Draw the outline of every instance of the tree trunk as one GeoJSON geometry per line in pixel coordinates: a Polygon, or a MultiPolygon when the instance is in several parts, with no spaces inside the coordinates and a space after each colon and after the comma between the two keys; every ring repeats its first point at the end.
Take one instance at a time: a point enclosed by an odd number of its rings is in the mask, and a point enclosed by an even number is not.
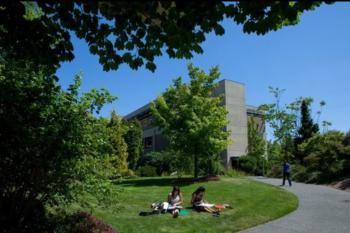
{"type": "Polygon", "coordinates": [[[197,178],[198,178],[198,171],[199,173],[198,169],[199,171],[198,164],[198,156],[196,152],[194,155],[194,177],[197,178]]]}

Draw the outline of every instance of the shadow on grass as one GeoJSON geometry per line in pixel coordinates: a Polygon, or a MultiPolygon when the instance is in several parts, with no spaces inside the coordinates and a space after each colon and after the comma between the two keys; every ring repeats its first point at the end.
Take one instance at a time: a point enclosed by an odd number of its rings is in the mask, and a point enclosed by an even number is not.
{"type": "Polygon", "coordinates": [[[118,184],[124,186],[145,187],[143,186],[171,186],[175,184],[178,179],[179,178],[173,177],[158,177],[154,178],[145,178],[131,179],[120,181],[115,184],[118,184]]]}
{"type": "Polygon", "coordinates": [[[197,178],[185,177],[181,178],[173,177],[155,177],[143,178],[131,179],[119,181],[116,182],[116,184],[124,186],[144,187],[145,186],[171,186],[175,185],[183,187],[183,186],[187,186],[195,183],[199,183],[211,181],[217,181],[221,179],[217,176],[206,176],[204,177],[197,178]]]}

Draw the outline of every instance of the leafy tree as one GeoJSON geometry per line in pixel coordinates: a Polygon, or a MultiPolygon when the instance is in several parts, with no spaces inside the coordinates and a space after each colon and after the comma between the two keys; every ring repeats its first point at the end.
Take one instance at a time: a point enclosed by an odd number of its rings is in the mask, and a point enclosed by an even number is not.
{"type": "Polygon", "coordinates": [[[240,166],[247,172],[261,175],[263,172],[263,168],[266,158],[264,157],[266,154],[266,141],[265,139],[262,131],[256,123],[253,118],[249,118],[248,123],[248,146],[247,150],[248,152],[246,158],[242,157],[240,160],[240,166]]]}
{"type": "Polygon", "coordinates": [[[323,108],[326,104],[326,102],[322,100],[319,104],[320,106],[319,112],[318,110],[317,112],[317,116],[316,123],[319,124],[320,117],[322,113],[323,108]]]}
{"type": "MultiPolygon", "coordinates": [[[[80,129],[84,136],[84,141],[81,146],[81,150],[79,158],[75,163],[70,173],[74,178],[74,185],[70,187],[70,192],[74,194],[74,200],[86,208],[91,207],[91,203],[85,201],[86,193],[92,194],[98,200],[100,205],[105,206],[110,206],[117,203],[118,191],[111,182],[111,177],[115,176],[115,174],[119,172],[115,167],[115,155],[110,152],[109,131],[108,124],[108,120],[103,118],[97,118],[90,114],[89,114],[86,119],[85,127],[80,129]]],[[[64,208],[61,202],[60,204],[54,208],[64,208]]]]}
{"type": "Polygon", "coordinates": [[[218,157],[220,152],[224,150],[229,141],[228,140],[229,132],[225,131],[228,122],[226,118],[227,110],[221,105],[223,96],[213,97],[213,90],[218,86],[213,82],[218,79],[220,74],[218,67],[212,68],[208,74],[192,65],[188,66],[190,80],[190,84],[183,83],[181,77],[174,80],[173,85],[168,88],[155,102],[151,104],[151,112],[155,119],[155,123],[162,128],[170,143],[171,148],[193,158],[194,170],[194,176],[197,177],[199,173],[199,167],[200,161],[209,161],[214,158],[218,157]]]}
{"type": "Polygon", "coordinates": [[[328,131],[330,126],[332,125],[332,123],[328,121],[324,120],[322,122],[323,131],[322,129],[323,133],[324,133],[328,131]]]}
{"type": "MultiPolygon", "coordinates": [[[[298,130],[298,136],[296,136],[295,141],[296,146],[302,143],[313,136],[314,134],[318,133],[319,129],[319,128],[318,124],[313,123],[313,120],[310,115],[310,111],[309,107],[313,100],[309,98],[307,99],[302,100],[300,111],[301,111],[301,121],[300,119],[301,124],[298,130]]],[[[302,163],[304,155],[297,150],[296,151],[296,156],[302,163]]]]}
{"type": "Polygon", "coordinates": [[[97,54],[104,70],[118,69],[119,65],[125,63],[135,70],[145,64],[147,69],[154,71],[156,67],[153,59],[165,52],[172,58],[191,58],[194,53],[204,53],[200,45],[206,38],[206,34],[213,31],[217,35],[222,35],[226,32],[220,23],[225,17],[243,26],[243,32],[261,35],[273,30],[277,30],[285,26],[297,24],[302,13],[320,6],[322,2],[304,1],[289,2],[285,1],[241,2],[203,1],[199,2],[159,1],[128,2],[124,1],[62,1],[48,2],[42,1],[32,2],[5,0],[0,2],[0,49],[4,49],[16,58],[28,58],[39,64],[45,64],[53,70],[63,61],[71,61],[74,57],[70,31],[78,37],[86,41],[92,54],[97,54]]]}
{"type": "Polygon", "coordinates": [[[275,103],[269,104],[264,104],[258,107],[260,111],[264,112],[263,118],[265,122],[267,122],[273,130],[273,134],[276,141],[278,143],[281,145],[282,152],[286,158],[290,158],[293,156],[294,148],[293,140],[297,132],[298,126],[298,113],[300,110],[301,98],[299,98],[287,105],[283,106],[280,105],[282,95],[285,90],[283,89],[269,87],[269,90],[273,95],[275,99],[275,103]]]}
{"type": "Polygon", "coordinates": [[[0,208],[2,212],[0,219],[0,227],[3,232],[41,232],[45,226],[44,219],[46,217],[44,205],[55,202],[57,196],[72,197],[72,187],[81,182],[86,182],[83,176],[81,181],[77,179],[77,172],[74,168],[82,158],[87,146],[86,129],[92,112],[99,111],[104,103],[114,100],[107,91],[94,91],[89,94],[79,97],[77,92],[80,82],[78,75],[74,84],[70,86],[66,92],[61,90],[57,83],[57,77],[45,75],[41,68],[26,61],[6,59],[0,66],[0,158],[0,195],[0,208]]]}
{"type": "Polygon", "coordinates": [[[260,158],[264,156],[266,149],[266,141],[264,137],[264,133],[263,132],[255,122],[253,118],[248,119],[248,154],[255,157],[260,157],[260,158]]]}
{"type": "Polygon", "coordinates": [[[127,158],[128,160],[127,146],[126,142],[125,142],[123,137],[126,131],[126,128],[122,121],[122,119],[117,115],[115,111],[111,112],[111,117],[110,121],[107,126],[108,127],[109,141],[109,145],[110,153],[114,158],[113,162],[118,172],[122,173],[127,171],[128,169],[128,165],[127,158]]]}
{"type": "Polygon", "coordinates": [[[128,157],[127,161],[130,169],[135,170],[138,162],[142,153],[143,148],[142,141],[142,137],[143,133],[140,122],[137,120],[132,120],[130,121],[126,121],[125,123],[127,126],[127,131],[124,135],[124,139],[127,145],[127,149],[128,157]]]}

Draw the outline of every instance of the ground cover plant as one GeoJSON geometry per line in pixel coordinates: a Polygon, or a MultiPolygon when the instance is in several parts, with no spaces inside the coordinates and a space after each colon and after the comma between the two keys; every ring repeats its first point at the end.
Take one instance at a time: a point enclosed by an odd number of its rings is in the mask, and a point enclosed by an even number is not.
{"type": "MultiPolygon", "coordinates": [[[[171,185],[176,178],[164,177],[156,177],[154,178],[140,178],[125,180],[116,185],[123,190],[119,195],[119,204],[107,208],[99,206],[92,196],[86,196],[91,205],[86,211],[92,214],[110,225],[119,232],[226,232],[234,232],[260,224],[282,216],[296,209],[298,202],[296,197],[292,194],[279,188],[256,182],[247,178],[239,178],[221,177],[220,181],[216,181],[184,185],[180,186],[184,196],[185,207],[189,207],[190,197],[191,193],[200,185],[204,186],[207,190],[205,199],[214,203],[223,203],[230,204],[234,208],[224,210],[219,218],[214,217],[207,213],[198,213],[188,208],[189,215],[185,216],[181,216],[177,219],[173,219],[171,214],[164,214],[148,216],[139,216],[139,211],[150,211],[150,204],[156,201],[165,200],[167,195],[171,190],[171,185]]],[[[73,211],[82,210],[82,207],[78,205],[72,205],[69,210],[73,211]]]]}

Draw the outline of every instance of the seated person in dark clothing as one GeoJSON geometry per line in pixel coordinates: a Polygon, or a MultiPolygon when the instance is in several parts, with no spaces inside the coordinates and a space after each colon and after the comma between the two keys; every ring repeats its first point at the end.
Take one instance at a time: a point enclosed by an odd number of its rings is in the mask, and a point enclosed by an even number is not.
{"type": "Polygon", "coordinates": [[[218,214],[219,212],[215,207],[214,209],[214,205],[206,203],[205,202],[203,198],[204,197],[205,189],[204,187],[198,187],[196,191],[192,193],[192,195],[191,204],[194,206],[192,207],[198,211],[203,211],[211,213],[215,213],[218,214]]]}

